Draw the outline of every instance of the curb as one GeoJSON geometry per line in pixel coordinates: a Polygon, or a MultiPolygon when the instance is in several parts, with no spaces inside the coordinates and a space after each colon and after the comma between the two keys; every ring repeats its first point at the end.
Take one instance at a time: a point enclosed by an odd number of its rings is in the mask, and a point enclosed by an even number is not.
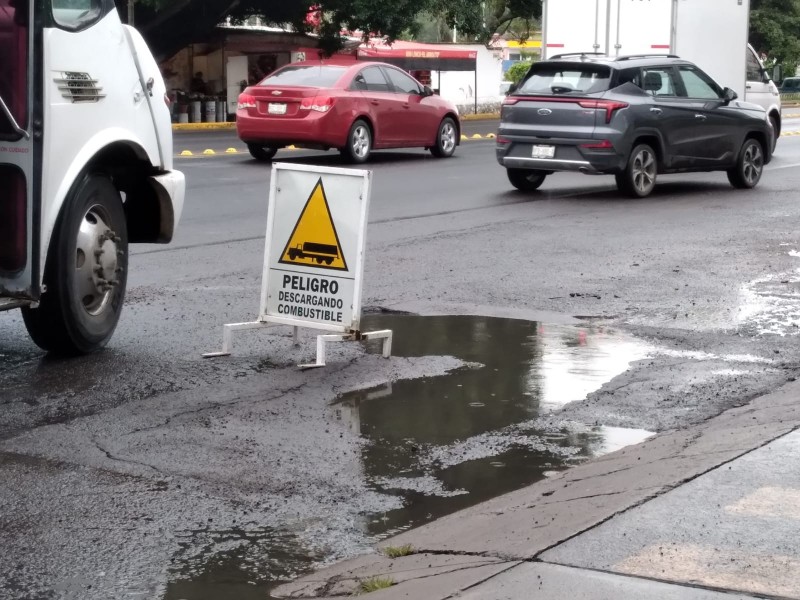
{"type": "MultiPolygon", "coordinates": [[[[173,123],[172,128],[174,132],[204,131],[227,130],[232,130],[236,128],[236,122],[221,122],[219,123],[173,123]]],[[[461,116],[461,121],[470,121],[493,120],[499,119],[499,113],[483,113],[479,114],[470,114],[461,116]]]]}
{"type": "Polygon", "coordinates": [[[236,128],[236,122],[221,122],[219,123],[173,123],[172,126],[173,131],[181,132],[194,131],[232,130],[236,128]]]}
{"type": "MultiPolygon", "coordinates": [[[[184,157],[209,156],[239,154],[247,154],[249,151],[231,147],[221,151],[210,149],[206,149],[202,151],[196,151],[184,150],[176,154],[176,157],[184,157]]],[[[461,142],[468,142],[482,140],[491,140],[496,139],[496,133],[476,134],[470,135],[461,135],[461,142]]],[[[800,136],[800,130],[790,131],[782,132],[780,137],[787,137],[800,136]]],[[[301,149],[291,145],[281,149],[292,151],[301,149]]],[[[795,116],[800,118],[800,114],[795,116]]],[[[206,124],[196,124],[200,126],[206,124]]]]}
{"type": "MultiPolygon", "coordinates": [[[[177,132],[200,131],[229,130],[235,129],[237,123],[233,122],[224,122],[220,123],[176,123],[172,124],[173,131],[177,132]]],[[[500,113],[481,113],[477,114],[471,114],[461,115],[461,121],[471,121],[496,120],[500,118],[500,113]]],[[[791,114],[784,114],[782,118],[800,118],[800,113],[793,113],[791,114]]],[[[788,106],[784,105],[785,108],[800,108],[800,104],[792,106],[788,106]]]]}
{"type": "Polygon", "coordinates": [[[477,114],[471,114],[461,115],[461,121],[466,121],[495,120],[500,118],[500,113],[481,113],[477,114]]]}

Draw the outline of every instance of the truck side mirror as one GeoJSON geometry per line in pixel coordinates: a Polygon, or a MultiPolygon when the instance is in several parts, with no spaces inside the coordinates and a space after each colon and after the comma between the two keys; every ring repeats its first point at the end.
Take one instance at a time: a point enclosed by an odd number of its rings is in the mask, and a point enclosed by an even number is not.
{"type": "Polygon", "coordinates": [[[772,80],[777,82],[783,80],[783,70],[782,65],[775,65],[773,69],[772,78],[772,80]]]}

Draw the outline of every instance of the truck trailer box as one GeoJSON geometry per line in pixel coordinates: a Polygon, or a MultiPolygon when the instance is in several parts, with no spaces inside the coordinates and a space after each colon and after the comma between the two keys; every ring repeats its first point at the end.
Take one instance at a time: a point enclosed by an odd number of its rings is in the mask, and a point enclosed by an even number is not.
{"type": "Polygon", "coordinates": [[[761,105],[767,112],[778,137],[781,123],[779,92],[754,50],[748,43],[750,0],[607,0],[543,0],[543,25],[542,58],[547,59],[560,54],[595,53],[613,57],[639,55],[673,54],[696,64],[720,85],[735,90],[740,99],[761,105]]]}

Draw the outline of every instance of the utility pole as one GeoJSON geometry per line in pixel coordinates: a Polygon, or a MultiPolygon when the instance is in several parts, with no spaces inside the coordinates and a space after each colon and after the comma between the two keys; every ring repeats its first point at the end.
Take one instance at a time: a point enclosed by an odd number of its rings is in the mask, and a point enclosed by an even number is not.
{"type": "Polygon", "coordinates": [[[134,0],[128,0],[127,11],[127,25],[134,26],[134,0]]]}

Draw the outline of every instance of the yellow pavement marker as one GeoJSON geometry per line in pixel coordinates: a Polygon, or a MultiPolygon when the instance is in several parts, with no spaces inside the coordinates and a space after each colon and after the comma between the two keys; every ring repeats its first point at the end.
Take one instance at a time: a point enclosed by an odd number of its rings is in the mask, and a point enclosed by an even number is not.
{"type": "MultiPolygon", "coordinates": [[[[212,149],[206,149],[202,151],[202,155],[207,156],[215,156],[221,154],[242,154],[242,150],[234,147],[230,147],[219,151],[212,149]]],[[[460,136],[462,141],[484,140],[495,139],[497,135],[493,133],[481,134],[477,133],[470,136],[463,134],[460,136]]],[[[192,150],[183,150],[178,155],[182,157],[191,157],[196,155],[192,150]]],[[[784,132],[782,136],[796,135],[800,135],[800,131],[793,131],[789,132],[784,132]]],[[[283,149],[293,151],[301,149],[294,145],[289,145],[283,149]]]]}

